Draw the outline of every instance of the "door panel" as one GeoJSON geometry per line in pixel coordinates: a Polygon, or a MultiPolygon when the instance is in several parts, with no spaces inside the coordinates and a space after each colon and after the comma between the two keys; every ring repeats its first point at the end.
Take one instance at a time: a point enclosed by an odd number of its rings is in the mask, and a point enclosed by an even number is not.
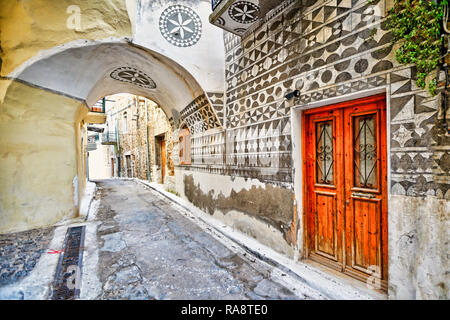
{"type": "Polygon", "coordinates": [[[315,224],[316,224],[315,248],[316,252],[337,261],[336,242],[337,238],[336,231],[336,193],[326,193],[316,192],[316,198],[315,202],[317,211],[315,224]]]}
{"type": "Polygon", "coordinates": [[[128,178],[132,178],[131,156],[129,155],[127,155],[125,156],[126,160],[127,172],[127,176],[128,178]]]}
{"type": "Polygon", "coordinates": [[[342,110],[330,110],[325,112],[314,114],[308,117],[306,134],[307,138],[306,148],[307,152],[306,171],[307,188],[309,213],[307,217],[309,250],[311,259],[324,263],[338,270],[342,270],[343,256],[342,226],[343,228],[342,193],[343,175],[336,174],[337,168],[342,167],[343,156],[342,151],[342,122],[337,120],[342,119],[342,110]]]}
{"type": "Polygon", "coordinates": [[[348,107],[344,109],[344,138],[345,158],[344,171],[346,176],[345,187],[345,198],[348,204],[345,211],[346,259],[345,272],[362,280],[366,280],[370,276],[380,279],[382,288],[387,288],[387,169],[386,120],[385,100],[374,97],[348,107]]]}
{"type": "Polygon", "coordinates": [[[387,272],[387,161],[385,96],[379,95],[373,97],[347,102],[304,112],[303,123],[304,154],[305,214],[307,256],[359,279],[365,280],[371,275],[381,280],[382,288],[386,288],[387,272]]]}
{"type": "Polygon", "coordinates": [[[368,268],[375,265],[381,268],[380,262],[380,234],[379,230],[380,220],[380,213],[381,209],[379,200],[373,200],[353,198],[353,221],[354,225],[353,240],[353,248],[352,257],[353,255],[352,267],[364,272],[367,272],[368,268]]]}

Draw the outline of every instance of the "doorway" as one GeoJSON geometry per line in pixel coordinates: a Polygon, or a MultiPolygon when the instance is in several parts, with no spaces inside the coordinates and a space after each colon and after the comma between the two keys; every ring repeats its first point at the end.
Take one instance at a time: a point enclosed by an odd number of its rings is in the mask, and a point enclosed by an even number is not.
{"type": "Polygon", "coordinates": [[[302,138],[304,142],[303,153],[304,164],[303,169],[304,174],[305,250],[308,258],[363,281],[371,277],[378,278],[382,289],[387,290],[387,167],[386,104],[384,95],[375,96],[310,110],[304,112],[302,138]]]}
{"type": "Polygon", "coordinates": [[[166,149],[165,136],[164,134],[155,137],[155,142],[156,146],[155,147],[156,159],[156,163],[159,168],[159,170],[161,174],[161,184],[164,184],[165,171],[166,163],[166,149]]]}
{"type": "Polygon", "coordinates": [[[132,170],[132,166],[131,155],[127,155],[125,156],[126,160],[126,164],[127,176],[128,178],[132,178],[133,176],[132,170]]]}

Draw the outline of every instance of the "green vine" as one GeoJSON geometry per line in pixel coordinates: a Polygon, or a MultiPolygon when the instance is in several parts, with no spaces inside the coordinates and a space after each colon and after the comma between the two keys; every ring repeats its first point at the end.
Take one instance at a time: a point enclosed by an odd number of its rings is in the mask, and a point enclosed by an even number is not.
{"type": "Polygon", "coordinates": [[[387,22],[387,27],[393,31],[393,44],[398,42],[401,44],[399,48],[395,53],[395,57],[398,62],[402,64],[415,64],[417,68],[417,86],[421,88],[426,88],[430,94],[435,95],[437,86],[437,78],[436,71],[441,59],[441,50],[442,42],[440,26],[442,20],[444,9],[444,5],[448,4],[448,0],[444,0],[437,4],[433,1],[425,0],[395,0],[394,7],[390,10],[387,22]]]}

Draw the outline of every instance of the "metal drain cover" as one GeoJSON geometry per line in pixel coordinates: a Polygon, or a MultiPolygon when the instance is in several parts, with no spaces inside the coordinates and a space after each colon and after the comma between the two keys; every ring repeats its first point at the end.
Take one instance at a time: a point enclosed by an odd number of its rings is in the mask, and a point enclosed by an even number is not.
{"type": "Polygon", "coordinates": [[[59,258],[54,280],[52,286],[52,300],[73,300],[79,298],[81,283],[81,273],[83,252],[85,231],[85,226],[80,226],[78,227],[72,227],[67,230],[61,254],[59,258]]]}

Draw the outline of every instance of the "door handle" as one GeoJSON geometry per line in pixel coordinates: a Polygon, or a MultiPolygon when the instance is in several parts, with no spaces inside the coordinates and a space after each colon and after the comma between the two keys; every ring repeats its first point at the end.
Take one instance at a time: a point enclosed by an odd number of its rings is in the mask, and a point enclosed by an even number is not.
{"type": "Polygon", "coordinates": [[[352,193],[352,197],[358,197],[371,199],[376,197],[377,196],[373,194],[359,193],[352,193]]]}

